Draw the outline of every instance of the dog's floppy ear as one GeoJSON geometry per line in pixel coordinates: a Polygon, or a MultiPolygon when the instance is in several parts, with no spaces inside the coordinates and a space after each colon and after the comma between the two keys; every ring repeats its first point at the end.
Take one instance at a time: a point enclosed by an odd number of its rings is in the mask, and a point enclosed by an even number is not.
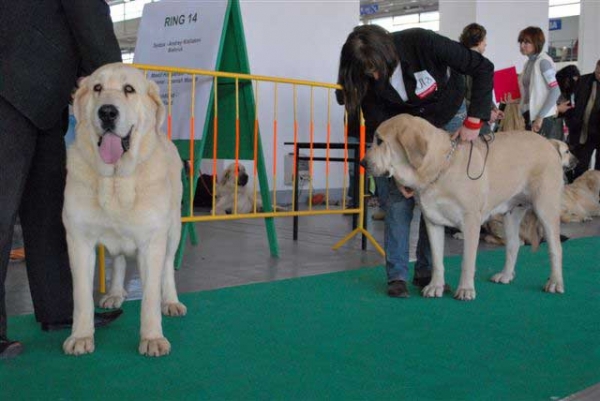
{"type": "Polygon", "coordinates": [[[409,163],[417,170],[421,167],[428,150],[428,142],[425,136],[421,134],[415,125],[406,125],[397,126],[396,137],[400,144],[405,150],[409,163]]]}
{"type": "Polygon", "coordinates": [[[153,81],[148,79],[148,95],[155,104],[156,106],[156,131],[158,132],[160,131],[166,115],[165,107],[160,96],[159,86],[153,81]]]}
{"type": "Polygon", "coordinates": [[[76,91],[73,97],[73,107],[74,115],[77,121],[82,121],[85,119],[82,113],[84,113],[84,105],[86,101],[89,96],[89,88],[87,84],[89,79],[88,77],[84,77],[79,83],[79,87],[76,91]]]}
{"type": "Polygon", "coordinates": [[[225,172],[220,181],[220,184],[224,185],[225,184],[229,181],[231,173],[231,169],[229,168],[225,170],[225,172]]]}

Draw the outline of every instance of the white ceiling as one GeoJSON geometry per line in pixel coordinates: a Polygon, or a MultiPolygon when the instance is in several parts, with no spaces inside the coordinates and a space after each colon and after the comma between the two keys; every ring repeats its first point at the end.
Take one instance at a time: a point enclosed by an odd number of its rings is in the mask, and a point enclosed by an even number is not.
{"type": "Polygon", "coordinates": [[[377,5],[378,10],[375,14],[365,15],[361,16],[362,21],[383,17],[410,14],[433,11],[437,11],[439,8],[439,4],[438,0],[396,0],[392,1],[388,0],[360,0],[361,7],[371,5],[377,5]]]}

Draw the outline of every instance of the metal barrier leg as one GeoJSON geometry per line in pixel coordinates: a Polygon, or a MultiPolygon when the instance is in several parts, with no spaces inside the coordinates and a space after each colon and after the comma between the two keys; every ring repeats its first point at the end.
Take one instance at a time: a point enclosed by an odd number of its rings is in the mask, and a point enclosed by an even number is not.
{"type": "MultiPolygon", "coordinates": [[[[293,211],[299,211],[298,204],[298,193],[299,187],[298,189],[299,180],[297,175],[298,169],[299,149],[296,145],[295,150],[295,160],[296,160],[293,174],[292,178],[294,182],[293,211]]],[[[297,242],[298,236],[298,216],[293,216],[293,240],[297,242]]]]}

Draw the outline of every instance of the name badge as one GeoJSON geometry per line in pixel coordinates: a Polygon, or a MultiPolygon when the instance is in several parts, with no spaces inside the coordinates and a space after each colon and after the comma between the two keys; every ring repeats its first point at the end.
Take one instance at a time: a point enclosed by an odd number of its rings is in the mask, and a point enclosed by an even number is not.
{"type": "Polygon", "coordinates": [[[437,89],[437,84],[435,80],[429,73],[426,69],[422,71],[416,72],[414,74],[416,81],[416,85],[415,94],[421,99],[425,98],[432,93],[437,89]]]}

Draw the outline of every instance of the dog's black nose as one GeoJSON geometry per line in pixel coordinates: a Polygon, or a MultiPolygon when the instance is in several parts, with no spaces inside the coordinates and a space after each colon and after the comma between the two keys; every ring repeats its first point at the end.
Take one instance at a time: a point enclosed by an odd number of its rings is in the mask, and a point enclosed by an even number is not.
{"type": "Polygon", "coordinates": [[[245,173],[241,174],[240,174],[238,178],[238,185],[240,186],[244,186],[247,184],[248,180],[248,175],[245,173]]]}
{"type": "Polygon", "coordinates": [[[106,129],[114,127],[115,122],[119,115],[118,109],[114,105],[106,104],[100,107],[98,111],[98,116],[102,123],[102,127],[106,129]]]}
{"type": "Polygon", "coordinates": [[[368,164],[365,158],[364,158],[359,162],[360,166],[361,166],[366,169],[368,168],[368,164]]]}

